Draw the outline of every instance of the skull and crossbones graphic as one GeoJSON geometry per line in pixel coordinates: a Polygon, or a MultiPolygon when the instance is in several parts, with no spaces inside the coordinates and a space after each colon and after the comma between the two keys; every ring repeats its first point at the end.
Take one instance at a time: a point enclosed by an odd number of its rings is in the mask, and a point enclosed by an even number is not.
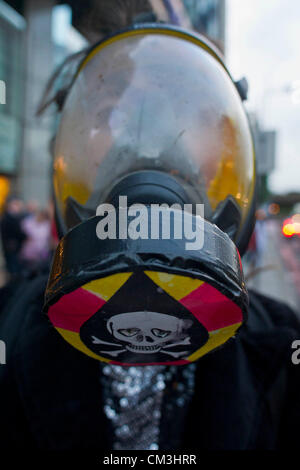
{"type": "Polygon", "coordinates": [[[98,352],[116,357],[123,352],[128,351],[132,353],[149,354],[160,352],[176,358],[180,358],[188,353],[189,349],[177,352],[167,350],[177,346],[186,346],[191,345],[191,341],[187,331],[193,324],[192,320],[181,319],[175,316],[149,311],[140,311],[136,312],[129,312],[115,315],[108,319],[106,326],[108,331],[117,342],[112,342],[104,341],[91,334],[92,343],[101,347],[102,345],[119,346],[121,349],[111,351],[103,350],[98,352]]]}

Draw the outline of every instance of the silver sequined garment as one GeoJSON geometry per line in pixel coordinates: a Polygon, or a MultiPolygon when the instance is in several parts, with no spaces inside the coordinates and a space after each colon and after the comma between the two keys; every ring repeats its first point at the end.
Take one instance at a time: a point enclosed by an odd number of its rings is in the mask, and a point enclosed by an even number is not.
{"type": "MultiPolygon", "coordinates": [[[[159,366],[125,367],[113,365],[103,365],[101,378],[104,402],[104,412],[111,423],[113,432],[112,444],[114,450],[154,450],[159,449],[162,411],[166,419],[177,416],[177,435],[173,440],[174,442],[181,438],[179,434],[183,428],[182,423],[178,423],[178,419],[184,420],[188,404],[193,394],[194,388],[194,382],[195,364],[185,366],[175,367],[159,366]],[[168,395],[167,403],[164,407],[164,401],[168,389],[168,395]]],[[[169,424],[172,426],[172,419],[169,424]]],[[[169,447],[172,448],[172,442],[169,447]]]]}

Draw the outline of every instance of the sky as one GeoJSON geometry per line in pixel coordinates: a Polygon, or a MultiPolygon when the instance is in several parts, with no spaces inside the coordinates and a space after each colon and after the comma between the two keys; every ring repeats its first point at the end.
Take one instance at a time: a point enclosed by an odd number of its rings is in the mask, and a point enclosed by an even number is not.
{"type": "Polygon", "coordinates": [[[257,112],[262,126],[266,129],[273,129],[278,130],[276,156],[276,167],[269,178],[269,185],[271,190],[277,193],[285,193],[293,191],[300,191],[300,0],[226,0],[227,5],[226,36],[226,57],[227,65],[235,79],[246,76],[249,83],[249,99],[247,105],[248,110],[257,112]],[[291,91],[291,84],[294,91],[291,91]]]}

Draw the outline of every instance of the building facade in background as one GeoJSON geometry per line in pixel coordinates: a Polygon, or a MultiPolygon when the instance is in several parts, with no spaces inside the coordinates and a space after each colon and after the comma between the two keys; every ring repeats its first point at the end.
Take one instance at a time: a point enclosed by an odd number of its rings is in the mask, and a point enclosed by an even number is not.
{"type": "Polygon", "coordinates": [[[27,202],[35,199],[42,208],[47,206],[52,194],[51,180],[52,160],[50,149],[50,143],[53,138],[57,124],[57,117],[53,108],[43,116],[37,117],[36,112],[47,83],[56,66],[70,54],[83,47],[85,42],[80,40],[79,36],[71,25],[71,8],[66,5],[57,5],[56,0],[17,0],[4,2],[0,0],[0,79],[6,83],[6,103],[0,106],[0,210],[9,188],[12,193],[20,197],[27,202]],[[58,32],[54,30],[53,23],[58,22],[58,32]]]}
{"type": "Polygon", "coordinates": [[[153,5],[162,18],[171,22],[194,30],[206,36],[215,43],[218,48],[224,53],[225,49],[225,15],[226,11],[225,4],[225,0],[150,0],[153,5]]]}
{"type": "Polygon", "coordinates": [[[266,130],[262,128],[256,114],[252,112],[248,114],[253,136],[256,156],[256,171],[259,182],[259,202],[264,202],[269,198],[268,177],[275,168],[276,156],[276,146],[277,132],[274,130],[266,130]]]}
{"type": "Polygon", "coordinates": [[[182,0],[187,14],[190,19],[193,29],[209,37],[218,47],[224,54],[225,48],[225,0],[182,0]]]}
{"type": "Polygon", "coordinates": [[[23,138],[24,96],[24,80],[25,76],[24,51],[24,41],[26,25],[24,18],[8,5],[0,0],[0,78],[5,86],[5,100],[1,101],[0,108],[0,210],[3,205],[10,187],[10,181],[16,177],[18,171],[22,149],[23,138]]]}

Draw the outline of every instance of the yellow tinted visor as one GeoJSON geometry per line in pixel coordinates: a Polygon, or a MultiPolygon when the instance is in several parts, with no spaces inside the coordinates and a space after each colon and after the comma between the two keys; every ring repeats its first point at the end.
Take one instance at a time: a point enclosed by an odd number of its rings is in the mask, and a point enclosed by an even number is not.
{"type": "Polygon", "coordinates": [[[149,27],[118,34],[95,47],[84,60],[65,104],[55,148],[54,185],[58,208],[64,217],[69,198],[95,212],[98,205],[104,201],[117,180],[133,172],[143,170],[155,170],[172,174],[194,195],[194,203],[201,202],[200,194],[205,194],[213,211],[230,195],[240,207],[242,224],[245,219],[253,196],[254,178],[254,151],[247,118],[235,86],[220,58],[208,45],[196,37],[169,29],[149,27]]]}

